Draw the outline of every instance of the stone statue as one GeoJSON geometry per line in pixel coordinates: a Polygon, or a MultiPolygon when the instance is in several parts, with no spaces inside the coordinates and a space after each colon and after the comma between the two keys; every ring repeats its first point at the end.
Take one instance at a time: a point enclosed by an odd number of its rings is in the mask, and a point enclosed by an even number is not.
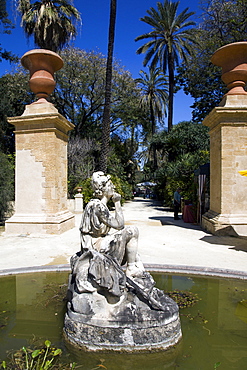
{"type": "MultiPolygon", "coordinates": [[[[92,185],[94,192],[94,198],[89,201],[83,213],[80,227],[81,243],[81,251],[71,257],[71,272],[68,291],[68,309],[65,319],[65,325],[64,330],[67,337],[70,341],[80,347],[97,348],[99,342],[103,348],[114,349],[138,348],[155,346],[156,341],[162,349],[164,340],[156,327],[152,335],[148,340],[146,330],[152,330],[149,326],[160,326],[163,337],[164,332],[163,324],[172,318],[172,326],[175,331],[176,342],[181,336],[180,322],[176,303],[155,287],[155,283],[151,275],[145,270],[137,251],[138,245],[138,229],[134,226],[124,226],[124,218],[120,202],[121,196],[116,192],[110,177],[102,172],[95,172],[92,177],[92,185]],[[115,214],[109,211],[107,203],[111,198],[115,207],[115,214]],[[134,341],[133,332],[138,337],[134,341]],[[146,346],[141,342],[147,341],[146,346]],[[122,269],[125,264],[127,269],[122,269]],[[140,328],[146,333],[141,333],[140,328]]],[[[174,343],[174,336],[172,336],[172,346],[174,343]]]]}
{"type": "Polygon", "coordinates": [[[95,172],[92,177],[92,184],[95,198],[90,201],[86,207],[83,215],[80,228],[81,236],[81,249],[82,253],[91,251],[93,258],[91,265],[90,272],[100,284],[106,285],[109,291],[115,295],[121,295],[121,291],[118,286],[118,272],[115,265],[121,266],[127,262],[126,275],[132,277],[142,275],[144,268],[137,253],[138,241],[138,229],[134,226],[124,226],[124,217],[120,202],[121,196],[116,192],[109,175],[106,175],[102,172],[95,172]],[[105,269],[105,264],[109,264],[107,257],[105,263],[100,255],[94,252],[96,251],[103,254],[114,260],[114,267],[105,269]],[[111,215],[106,203],[112,198],[115,206],[115,216],[111,215]]]}

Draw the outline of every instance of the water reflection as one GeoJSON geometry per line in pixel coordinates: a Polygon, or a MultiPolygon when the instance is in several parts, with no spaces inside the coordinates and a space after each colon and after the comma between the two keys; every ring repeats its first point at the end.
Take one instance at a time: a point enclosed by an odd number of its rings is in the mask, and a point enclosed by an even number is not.
{"type": "Polygon", "coordinates": [[[1,285],[0,298],[0,322],[1,326],[0,347],[0,356],[2,359],[7,348],[13,348],[18,349],[29,341],[40,338],[41,340],[49,338],[54,343],[60,343],[62,326],[61,319],[65,311],[65,303],[62,299],[63,297],[58,295],[62,285],[66,284],[68,274],[60,273],[37,273],[33,274],[22,274],[13,276],[1,277],[0,280],[1,285]]]}
{"type": "MultiPolygon", "coordinates": [[[[70,351],[78,363],[83,363],[85,369],[91,369],[104,360],[104,365],[109,370],[114,369],[145,369],[149,370],[172,369],[180,368],[184,370],[199,369],[205,370],[213,369],[215,363],[221,362],[221,369],[246,369],[247,357],[247,297],[246,282],[242,280],[237,280],[165,275],[166,274],[154,274],[158,287],[166,291],[178,290],[188,290],[199,295],[200,300],[194,307],[180,310],[183,336],[183,342],[172,351],[152,354],[131,355],[127,354],[95,354],[70,351]]],[[[63,320],[66,304],[63,300],[66,290],[68,273],[63,272],[49,273],[22,274],[14,276],[0,277],[1,288],[0,295],[0,359],[4,359],[6,350],[11,348],[18,349],[34,339],[42,342],[46,339],[51,340],[54,345],[63,349],[66,354],[66,345],[63,341],[62,334],[63,320]]]]}

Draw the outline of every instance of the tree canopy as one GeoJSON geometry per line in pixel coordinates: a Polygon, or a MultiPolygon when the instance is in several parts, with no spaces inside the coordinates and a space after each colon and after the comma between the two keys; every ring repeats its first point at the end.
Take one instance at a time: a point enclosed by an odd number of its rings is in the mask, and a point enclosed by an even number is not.
{"type": "Polygon", "coordinates": [[[148,15],[144,16],[141,20],[151,26],[152,30],[148,33],[136,37],[135,41],[150,39],[146,43],[137,49],[137,54],[145,53],[145,57],[143,63],[145,67],[150,62],[151,68],[155,68],[158,64],[165,75],[168,69],[169,89],[168,118],[168,131],[172,128],[173,120],[173,105],[175,82],[175,69],[180,60],[186,60],[187,56],[192,53],[192,46],[196,41],[193,35],[193,31],[191,27],[195,25],[193,21],[188,19],[195,13],[193,12],[188,12],[189,8],[184,9],[179,15],[178,12],[178,8],[179,2],[174,2],[169,0],[165,0],[164,3],[157,2],[157,9],[152,7],[147,11],[148,15]]]}
{"type": "Polygon", "coordinates": [[[0,150],[7,154],[11,154],[15,151],[14,132],[14,126],[10,125],[7,121],[7,117],[19,116],[23,113],[26,104],[30,104],[33,100],[33,94],[29,91],[27,74],[22,70],[11,74],[7,74],[1,77],[0,78],[0,92],[1,96],[0,103],[0,150]]]}
{"type": "MultiPolygon", "coordinates": [[[[105,82],[106,57],[99,52],[92,51],[88,52],[80,49],[71,47],[63,50],[60,54],[64,61],[64,67],[56,73],[56,86],[53,98],[53,102],[60,112],[76,126],[75,133],[83,137],[93,137],[99,140],[101,133],[104,102],[104,94],[103,94],[105,82]]],[[[123,68],[116,60],[113,64],[113,72],[112,95],[111,101],[112,109],[110,127],[111,134],[122,126],[127,130],[132,126],[133,122],[140,123],[143,116],[141,107],[139,106],[140,96],[140,91],[130,73],[123,68]]]]}
{"type": "Polygon", "coordinates": [[[226,90],[225,84],[221,81],[221,69],[213,65],[210,60],[213,54],[219,47],[232,42],[245,41],[247,37],[247,25],[246,21],[247,11],[247,0],[219,0],[209,1],[203,2],[202,10],[201,21],[195,33],[195,37],[200,40],[194,50],[195,57],[188,58],[187,62],[183,63],[178,70],[179,74],[177,78],[185,93],[190,95],[194,98],[194,102],[192,106],[193,119],[201,122],[212,109],[219,104],[226,90]]]}
{"type": "Polygon", "coordinates": [[[199,166],[209,162],[209,141],[208,128],[199,123],[188,121],[183,121],[174,126],[170,132],[162,131],[154,137],[158,154],[159,165],[159,169],[157,173],[157,179],[159,184],[158,189],[161,196],[165,198],[168,205],[172,199],[174,190],[179,186],[183,189],[183,196],[188,199],[195,200],[196,192],[194,181],[194,172],[199,166]]]}
{"type": "MultiPolygon", "coordinates": [[[[62,115],[75,125],[75,129],[70,134],[69,147],[69,174],[70,188],[74,188],[80,180],[88,177],[98,166],[100,150],[100,143],[104,102],[104,94],[103,94],[105,78],[106,57],[98,52],[89,52],[76,48],[66,48],[60,53],[64,61],[64,67],[56,73],[56,87],[52,97],[52,101],[62,115]]],[[[118,62],[114,60],[113,67],[112,104],[110,128],[111,132],[111,141],[115,140],[110,147],[110,164],[115,173],[117,168],[122,176],[127,178],[130,172],[127,163],[136,163],[135,155],[137,148],[137,141],[146,125],[148,118],[140,105],[140,91],[130,73],[123,68],[118,62]],[[117,162],[114,158],[116,152],[121,153],[120,146],[127,154],[120,159],[119,166],[114,166],[117,162]],[[127,162],[121,161],[124,157],[127,162]],[[128,151],[126,145],[128,141],[128,151]]],[[[2,97],[0,105],[0,147],[6,153],[14,153],[14,142],[13,127],[7,121],[7,116],[18,116],[22,114],[26,104],[30,104],[33,100],[33,96],[28,87],[28,75],[21,67],[16,73],[5,75],[0,78],[0,90],[2,97]]]]}
{"type": "Polygon", "coordinates": [[[68,43],[71,38],[75,36],[77,32],[74,23],[80,20],[80,15],[77,9],[72,5],[70,0],[38,0],[34,1],[26,0],[18,0],[18,9],[22,17],[21,24],[28,38],[34,35],[34,43],[41,48],[56,51],[63,48],[68,43]]]}
{"type": "MultiPolygon", "coordinates": [[[[9,20],[7,11],[6,10],[6,0],[0,0],[0,33],[10,34],[11,33],[11,29],[14,27],[11,21],[9,20]]],[[[2,61],[2,59],[8,60],[11,62],[17,62],[17,57],[10,51],[8,51],[1,46],[1,43],[0,45],[0,61],[2,61]]]]}

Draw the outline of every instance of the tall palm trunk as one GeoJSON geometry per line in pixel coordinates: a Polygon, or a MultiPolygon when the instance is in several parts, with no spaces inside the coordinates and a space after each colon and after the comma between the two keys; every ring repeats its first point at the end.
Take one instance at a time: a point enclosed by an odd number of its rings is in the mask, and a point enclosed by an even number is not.
{"type": "Polygon", "coordinates": [[[168,57],[168,63],[169,81],[169,89],[168,108],[168,131],[169,133],[172,128],[173,124],[173,110],[174,92],[174,85],[175,81],[174,76],[174,63],[172,54],[171,53],[168,57]]]}
{"type": "MultiPolygon", "coordinates": [[[[152,127],[152,139],[153,139],[155,132],[156,125],[155,121],[155,117],[153,107],[152,101],[150,101],[150,115],[152,127]]],[[[153,141],[150,150],[153,156],[153,164],[152,168],[153,172],[155,172],[157,168],[157,162],[156,149],[156,145],[153,141]]]]}
{"type": "Polygon", "coordinates": [[[114,42],[115,34],[116,12],[116,6],[117,0],[111,0],[110,7],[110,19],[108,39],[108,50],[106,71],[105,92],[105,99],[103,115],[102,126],[101,152],[100,159],[100,170],[106,173],[107,169],[107,161],[109,152],[110,134],[110,122],[111,100],[112,76],[113,54],[114,42]]]}

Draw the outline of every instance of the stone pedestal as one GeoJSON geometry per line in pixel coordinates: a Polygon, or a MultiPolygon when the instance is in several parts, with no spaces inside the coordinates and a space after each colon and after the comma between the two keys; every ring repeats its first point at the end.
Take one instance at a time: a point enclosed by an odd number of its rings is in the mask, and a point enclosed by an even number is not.
{"type": "Polygon", "coordinates": [[[247,236],[247,213],[246,178],[240,175],[239,171],[247,169],[247,95],[226,95],[219,106],[213,109],[211,113],[204,119],[203,124],[210,127],[210,210],[202,218],[202,227],[206,230],[214,234],[225,235],[234,235],[247,236]]]}
{"type": "Polygon", "coordinates": [[[15,213],[11,218],[6,221],[6,234],[59,234],[73,227],[74,227],[74,215],[67,208],[67,149],[68,131],[73,129],[74,126],[62,116],[52,104],[41,98],[40,101],[27,106],[23,115],[18,117],[9,118],[8,121],[15,126],[16,146],[16,169],[15,192],[16,196],[15,203],[15,213]]]}
{"type": "Polygon", "coordinates": [[[81,193],[77,193],[79,194],[76,194],[74,198],[75,198],[75,205],[74,209],[75,213],[82,213],[83,211],[83,195],[81,193]]]}
{"type": "Polygon", "coordinates": [[[161,351],[170,349],[179,343],[182,338],[182,334],[178,307],[176,303],[162,291],[154,287],[154,281],[149,273],[143,271],[143,277],[128,278],[123,292],[121,296],[114,296],[105,290],[93,291],[86,291],[86,286],[84,285],[82,293],[80,290],[82,286],[78,282],[85,273],[84,282],[87,281],[87,287],[89,290],[90,278],[88,275],[88,268],[86,265],[76,273],[77,268],[73,269],[69,279],[68,294],[67,293],[68,305],[64,323],[64,338],[75,347],[87,351],[117,351],[122,352],[161,351]]]}

